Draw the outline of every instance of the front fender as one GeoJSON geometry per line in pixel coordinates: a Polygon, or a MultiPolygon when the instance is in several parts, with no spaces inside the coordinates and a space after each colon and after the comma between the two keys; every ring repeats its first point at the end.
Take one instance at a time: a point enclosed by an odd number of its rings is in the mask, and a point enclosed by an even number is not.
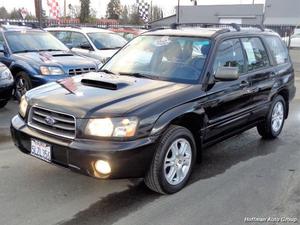
{"type": "Polygon", "coordinates": [[[171,109],[165,112],[161,115],[159,117],[156,121],[151,131],[151,135],[157,135],[165,130],[173,121],[177,119],[182,118],[188,115],[194,115],[199,118],[200,117],[204,118],[205,114],[205,113],[204,109],[195,102],[191,102],[184,104],[171,109]]]}
{"type": "Polygon", "coordinates": [[[23,61],[18,61],[20,60],[13,62],[12,62],[9,68],[13,74],[14,76],[15,74],[14,70],[15,71],[25,71],[30,76],[36,74],[37,74],[36,69],[32,67],[32,66],[27,63],[23,61]]]}

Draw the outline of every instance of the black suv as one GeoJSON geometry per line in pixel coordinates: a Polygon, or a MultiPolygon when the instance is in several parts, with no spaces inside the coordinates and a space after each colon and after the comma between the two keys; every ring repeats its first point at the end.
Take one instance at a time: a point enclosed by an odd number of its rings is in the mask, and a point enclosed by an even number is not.
{"type": "Polygon", "coordinates": [[[295,94],[294,72],[287,49],[277,34],[261,29],[241,29],[235,25],[235,29],[223,28],[190,28],[183,26],[177,26],[170,29],[152,30],[136,38],[124,47],[102,67],[102,72],[78,76],[37,88],[26,93],[20,104],[19,114],[12,119],[11,131],[15,143],[21,151],[51,163],[58,164],[97,178],[113,178],[144,177],[148,188],[163,194],[170,194],[178,191],[186,185],[195,162],[205,147],[256,126],[262,138],[276,138],[281,132],[289,111],[289,103],[295,94]]]}

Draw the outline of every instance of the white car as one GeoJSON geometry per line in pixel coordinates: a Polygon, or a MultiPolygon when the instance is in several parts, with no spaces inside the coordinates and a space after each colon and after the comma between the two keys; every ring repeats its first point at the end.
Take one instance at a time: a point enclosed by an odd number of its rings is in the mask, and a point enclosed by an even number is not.
{"type": "Polygon", "coordinates": [[[53,27],[51,28],[44,29],[51,33],[57,38],[61,41],[67,46],[75,53],[90,57],[95,58],[99,60],[104,63],[122,47],[127,43],[126,39],[111,31],[103,29],[96,28],[82,27],[53,27]]]}

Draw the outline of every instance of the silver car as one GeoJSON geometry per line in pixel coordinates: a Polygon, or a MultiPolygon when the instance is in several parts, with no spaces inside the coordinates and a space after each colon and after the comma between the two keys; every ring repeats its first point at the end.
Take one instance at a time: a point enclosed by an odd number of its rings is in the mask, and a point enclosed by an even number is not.
{"type": "Polygon", "coordinates": [[[48,28],[44,29],[51,33],[57,38],[61,41],[67,46],[75,53],[90,57],[95,58],[99,60],[104,64],[118,49],[122,47],[127,43],[126,39],[111,31],[103,29],[96,28],[82,27],[51,27],[53,28],[48,28]]]}

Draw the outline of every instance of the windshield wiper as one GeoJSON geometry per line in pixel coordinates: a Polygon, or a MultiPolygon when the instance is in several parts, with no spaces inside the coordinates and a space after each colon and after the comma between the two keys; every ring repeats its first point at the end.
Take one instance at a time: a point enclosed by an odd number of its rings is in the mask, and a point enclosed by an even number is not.
{"type": "Polygon", "coordinates": [[[129,72],[121,72],[119,73],[120,75],[133,76],[139,78],[155,79],[161,79],[157,76],[144,74],[136,72],[131,73],[129,72]]]}
{"type": "Polygon", "coordinates": [[[36,49],[34,50],[25,50],[15,51],[12,53],[23,53],[34,52],[38,52],[40,51],[36,49]]]}
{"type": "Polygon", "coordinates": [[[63,51],[65,50],[57,49],[41,49],[38,51],[63,51]]]}
{"type": "Polygon", "coordinates": [[[100,50],[113,50],[121,48],[122,47],[104,47],[102,48],[98,49],[100,50]]]}
{"type": "Polygon", "coordinates": [[[104,69],[102,70],[99,71],[102,72],[109,74],[117,75],[117,74],[107,69],[104,69]]]}

